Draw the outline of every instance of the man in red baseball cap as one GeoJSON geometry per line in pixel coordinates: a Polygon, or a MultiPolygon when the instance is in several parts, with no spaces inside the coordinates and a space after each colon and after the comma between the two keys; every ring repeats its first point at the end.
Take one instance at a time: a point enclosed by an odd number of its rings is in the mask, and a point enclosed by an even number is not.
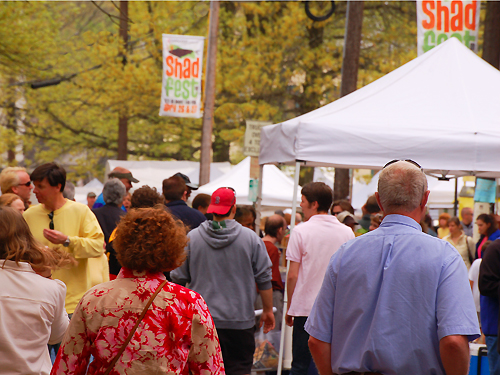
{"type": "Polygon", "coordinates": [[[214,219],[204,222],[197,228],[188,233],[189,240],[187,248],[187,259],[185,263],[170,274],[173,281],[183,285],[189,282],[189,287],[203,296],[209,308],[217,330],[222,351],[226,373],[238,375],[250,374],[255,350],[254,329],[255,320],[253,307],[256,296],[256,283],[263,302],[263,313],[260,321],[265,333],[274,328],[275,322],[272,307],[271,263],[264,242],[251,230],[244,227],[234,220],[236,209],[236,194],[233,188],[225,187],[216,190],[212,195],[207,212],[213,213],[214,219]]]}
{"type": "Polygon", "coordinates": [[[236,198],[234,189],[228,187],[224,187],[216,190],[212,195],[210,204],[208,208],[207,213],[212,213],[217,215],[226,216],[230,213],[229,210],[234,207],[235,212],[236,210],[236,198]]]}

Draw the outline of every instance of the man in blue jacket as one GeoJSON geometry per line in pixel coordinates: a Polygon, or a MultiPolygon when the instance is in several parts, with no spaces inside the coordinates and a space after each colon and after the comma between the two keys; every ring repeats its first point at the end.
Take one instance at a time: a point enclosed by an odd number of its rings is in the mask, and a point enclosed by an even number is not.
{"type": "Polygon", "coordinates": [[[199,211],[188,206],[186,202],[189,196],[191,188],[188,188],[184,179],[184,178],[177,174],[163,181],[163,194],[165,198],[165,203],[171,214],[181,221],[191,230],[197,228],[200,224],[206,220],[205,216],[199,211]]]}

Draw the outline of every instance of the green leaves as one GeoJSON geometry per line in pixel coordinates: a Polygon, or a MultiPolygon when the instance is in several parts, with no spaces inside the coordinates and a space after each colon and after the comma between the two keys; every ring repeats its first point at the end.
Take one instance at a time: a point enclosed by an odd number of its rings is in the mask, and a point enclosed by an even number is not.
{"type": "MultiPolygon", "coordinates": [[[[129,157],[133,158],[178,159],[194,160],[198,158],[201,134],[201,119],[159,117],[162,64],[161,34],[207,35],[209,2],[129,2],[129,42],[125,50],[118,35],[119,11],[112,2],[89,3],[85,2],[5,2],[0,4],[0,74],[3,110],[16,103],[17,108],[0,127],[0,153],[16,147],[23,150],[26,164],[37,164],[57,159],[70,163],[73,176],[99,175],[104,159],[117,156],[118,116],[128,116],[129,157]],[[27,85],[11,86],[16,82],[51,79],[60,77],[67,79],[58,85],[33,90],[27,85]]],[[[345,21],[345,3],[336,1],[337,11],[327,21],[315,22],[307,18],[302,2],[225,2],[221,3],[217,63],[217,87],[214,129],[214,160],[240,160],[246,119],[280,122],[313,110],[339,98],[345,21]]],[[[389,72],[416,56],[415,3],[403,2],[366,2],[365,7],[358,87],[363,86],[389,72]]],[[[312,12],[322,14],[321,4],[313,4],[312,12]]]]}

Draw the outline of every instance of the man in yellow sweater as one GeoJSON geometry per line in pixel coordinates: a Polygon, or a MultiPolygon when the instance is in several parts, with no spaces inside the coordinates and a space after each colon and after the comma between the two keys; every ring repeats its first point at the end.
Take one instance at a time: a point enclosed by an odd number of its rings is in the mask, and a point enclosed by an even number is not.
{"type": "Polygon", "coordinates": [[[30,177],[34,184],[34,192],[40,204],[32,207],[25,211],[24,216],[34,237],[43,244],[52,248],[59,247],[70,253],[78,261],[78,265],[69,269],[62,269],[53,272],[53,278],[63,281],[67,287],[66,302],[65,306],[68,314],[72,314],[76,306],[83,295],[91,286],[90,270],[88,264],[88,258],[100,257],[103,253],[104,236],[96,217],[86,205],[68,200],[62,196],[66,181],[66,173],[64,169],[55,163],[47,163],[36,168],[30,177]]]}

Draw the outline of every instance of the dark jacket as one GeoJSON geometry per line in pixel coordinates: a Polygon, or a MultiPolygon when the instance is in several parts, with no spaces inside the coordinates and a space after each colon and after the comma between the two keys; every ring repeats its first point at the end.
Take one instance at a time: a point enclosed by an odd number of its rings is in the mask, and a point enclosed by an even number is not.
{"type": "Polygon", "coordinates": [[[115,205],[111,204],[106,204],[106,205],[92,210],[94,213],[100,225],[105,237],[106,251],[108,255],[109,263],[109,270],[110,274],[114,275],[118,275],[121,267],[116,258],[116,254],[112,244],[109,241],[110,236],[116,227],[122,216],[126,214],[123,210],[115,205]]]}
{"type": "Polygon", "coordinates": [[[206,217],[199,211],[190,207],[182,200],[178,200],[165,203],[170,213],[180,220],[191,230],[197,228],[202,222],[206,221],[206,217]]]}
{"type": "MultiPolygon", "coordinates": [[[[492,241],[496,240],[496,239],[500,238],[500,229],[498,229],[490,235],[487,240],[492,241]]],[[[481,243],[485,237],[485,235],[481,235],[479,240],[477,241],[476,246],[475,259],[476,259],[480,258],[478,253],[478,249],[481,243]]],[[[482,250],[484,250],[483,248],[482,250]]],[[[482,259],[482,256],[481,257],[482,259]]]]}
{"type": "Polygon", "coordinates": [[[480,268],[478,284],[481,295],[480,299],[481,307],[481,321],[482,329],[485,335],[492,335],[494,336],[499,334],[498,330],[499,326],[498,322],[500,318],[499,299],[500,301],[500,239],[497,239],[484,251],[480,268]]]}

